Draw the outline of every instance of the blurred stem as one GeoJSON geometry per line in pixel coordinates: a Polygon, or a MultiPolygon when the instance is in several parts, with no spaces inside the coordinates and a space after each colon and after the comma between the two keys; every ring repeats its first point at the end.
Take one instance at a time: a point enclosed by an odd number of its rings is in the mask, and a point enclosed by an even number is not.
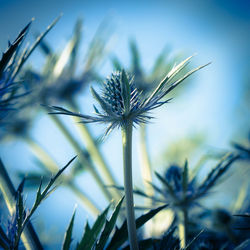
{"type": "Polygon", "coordinates": [[[154,194],[154,191],[151,185],[149,185],[147,181],[152,182],[151,165],[146,140],[146,124],[142,124],[140,127],[140,143],[141,161],[141,173],[143,178],[143,182],[146,190],[146,193],[151,196],[155,195],[154,194]]]}
{"type": "Polygon", "coordinates": [[[68,130],[59,118],[55,115],[51,115],[49,116],[61,131],[66,138],[72,146],[77,154],[79,155],[79,160],[80,160],[82,165],[84,165],[94,178],[100,188],[107,199],[109,202],[112,198],[112,196],[108,189],[106,188],[104,183],[103,181],[96,170],[94,165],[83,155],[81,147],[78,143],[71,135],[68,130]]]}
{"type": "Polygon", "coordinates": [[[136,230],[135,217],[134,208],[133,193],[132,172],[132,130],[133,126],[131,121],[127,120],[125,124],[125,125],[122,126],[122,135],[123,153],[123,157],[124,179],[125,198],[126,202],[126,215],[127,219],[128,235],[130,245],[130,249],[135,250],[139,250],[137,240],[136,230]]]}
{"type": "Polygon", "coordinates": [[[25,136],[24,139],[27,144],[28,144],[30,149],[37,159],[43,163],[43,164],[50,172],[55,173],[59,170],[57,163],[55,161],[35,140],[28,136],[25,136]]]}
{"type": "Polygon", "coordinates": [[[69,182],[67,185],[72,192],[76,195],[89,210],[94,216],[100,215],[101,211],[96,205],[94,205],[93,201],[90,201],[92,200],[72,182],[69,182]]]}
{"type": "MultiPolygon", "coordinates": [[[[86,144],[86,147],[91,157],[96,164],[96,165],[100,167],[100,169],[102,172],[102,174],[108,183],[108,185],[113,185],[118,186],[117,182],[116,182],[114,177],[112,174],[112,172],[108,166],[95,141],[94,138],[88,128],[86,124],[82,123],[76,126],[78,127],[81,137],[82,135],[83,140],[86,144]]],[[[70,108],[76,111],[80,110],[79,109],[78,106],[74,100],[70,100],[70,108]]],[[[121,197],[121,192],[116,189],[112,189],[111,191],[115,196],[118,201],[121,197]]],[[[75,122],[79,123],[79,118],[73,116],[72,118],[75,122]]]]}
{"type": "Polygon", "coordinates": [[[188,239],[188,212],[186,208],[184,206],[181,211],[179,213],[180,220],[179,223],[179,237],[182,250],[183,249],[185,249],[187,245],[188,239]]]}
{"type": "MultiPolygon", "coordinates": [[[[142,123],[139,129],[139,136],[140,156],[141,174],[146,193],[150,196],[154,196],[154,190],[150,184],[147,182],[152,182],[152,172],[151,164],[149,156],[148,148],[147,147],[146,128],[146,124],[142,123]]],[[[153,227],[154,219],[153,217],[145,226],[145,232],[147,236],[151,235],[153,231],[153,227]]],[[[153,200],[145,198],[145,202],[146,206],[152,206],[153,204],[153,200]]]]}
{"type": "MultiPolygon", "coordinates": [[[[59,171],[59,168],[57,164],[53,158],[37,143],[32,139],[26,135],[25,139],[34,155],[37,157],[50,172],[55,173],[59,171]]],[[[65,183],[64,183],[81,201],[86,208],[95,216],[99,214],[101,212],[90,198],[81,190],[74,184],[72,180],[65,183]]]]}
{"type": "MultiPolygon", "coordinates": [[[[0,158],[0,191],[2,192],[4,200],[11,216],[15,213],[15,196],[16,192],[14,186],[11,181],[7,172],[0,158]]],[[[27,250],[36,250],[43,249],[43,248],[35,231],[30,221],[29,221],[23,232],[21,236],[21,239],[24,245],[27,250]]]]}

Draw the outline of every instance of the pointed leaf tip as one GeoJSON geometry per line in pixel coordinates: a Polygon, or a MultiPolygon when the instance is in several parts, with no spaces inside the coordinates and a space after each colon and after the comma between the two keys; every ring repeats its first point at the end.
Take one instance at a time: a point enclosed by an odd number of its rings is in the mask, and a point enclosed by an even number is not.
{"type": "Polygon", "coordinates": [[[65,250],[69,250],[70,248],[70,247],[72,240],[72,233],[73,229],[74,221],[76,210],[76,206],[75,206],[71,220],[65,234],[64,238],[63,245],[62,249],[65,250]]]}
{"type": "Polygon", "coordinates": [[[122,82],[122,87],[121,85],[122,93],[122,97],[124,102],[125,112],[125,113],[129,113],[130,109],[130,104],[131,94],[129,82],[127,76],[127,75],[124,69],[122,71],[122,76],[121,74],[122,80],[121,78],[122,82]]]}

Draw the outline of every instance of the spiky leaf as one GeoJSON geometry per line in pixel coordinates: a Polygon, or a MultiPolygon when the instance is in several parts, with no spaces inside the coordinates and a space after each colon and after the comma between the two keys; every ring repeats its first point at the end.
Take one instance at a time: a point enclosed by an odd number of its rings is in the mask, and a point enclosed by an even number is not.
{"type": "MultiPolygon", "coordinates": [[[[113,250],[117,249],[122,246],[122,245],[128,238],[127,222],[126,219],[120,228],[116,228],[116,230],[113,237],[112,238],[110,243],[107,248],[109,250],[113,250]]],[[[167,205],[165,205],[149,211],[149,212],[141,216],[137,219],[136,220],[136,227],[137,229],[141,227],[142,226],[154,216],[163,209],[167,207],[167,205]]]]}
{"type": "Polygon", "coordinates": [[[94,224],[92,228],[89,227],[88,222],[86,225],[84,234],[82,238],[82,239],[77,247],[77,249],[82,250],[86,250],[91,249],[97,240],[97,238],[99,235],[104,224],[105,223],[107,214],[110,207],[110,204],[103,212],[101,215],[99,215],[94,224]]]}
{"type": "Polygon", "coordinates": [[[72,234],[74,221],[75,215],[76,210],[74,210],[70,223],[66,231],[64,238],[63,245],[62,249],[64,250],[68,250],[70,249],[70,245],[72,241],[72,234]]]}
{"type": "Polygon", "coordinates": [[[99,240],[97,244],[96,245],[96,250],[100,250],[104,249],[104,248],[111,233],[114,227],[120,210],[124,197],[119,201],[119,202],[115,208],[115,209],[112,215],[111,216],[110,220],[107,220],[104,228],[102,232],[99,240]]]}
{"type": "Polygon", "coordinates": [[[6,67],[10,61],[12,57],[23,40],[31,24],[31,22],[29,22],[25,27],[19,34],[18,36],[13,43],[13,44],[10,45],[8,49],[5,53],[3,53],[0,63],[0,79],[1,77],[3,72],[6,67]]]}
{"type": "Polygon", "coordinates": [[[182,185],[183,193],[186,193],[188,186],[188,162],[186,159],[183,172],[182,177],[182,185]]]}
{"type": "Polygon", "coordinates": [[[131,95],[129,81],[127,77],[126,73],[123,69],[122,71],[122,76],[121,74],[122,81],[121,92],[124,104],[125,112],[125,114],[129,113],[130,109],[130,101],[131,95]]]}

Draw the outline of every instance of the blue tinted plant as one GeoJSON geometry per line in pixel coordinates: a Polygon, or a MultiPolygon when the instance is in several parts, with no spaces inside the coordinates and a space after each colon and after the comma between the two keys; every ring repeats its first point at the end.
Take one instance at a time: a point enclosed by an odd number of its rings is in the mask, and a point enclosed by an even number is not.
{"type": "Polygon", "coordinates": [[[152,92],[146,97],[136,88],[133,82],[133,78],[128,75],[125,71],[113,73],[104,83],[102,94],[100,96],[92,87],[91,90],[93,95],[102,109],[100,112],[97,107],[94,106],[95,110],[95,116],[84,115],[72,112],[60,107],[52,106],[50,114],[60,114],[81,117],[81,122],[86,123],[95,122],[109,124],[105,134],[107,135],[116,127],[121,128],[122,133],[123,155],[124,183],[126,206],[126,214],[128,226],[128,232],[131,249],[138,249],[135,221],[133,195],[132,172],[132,130],[134,126],[148,122],[152,118],[151,111],[170,101],[168,100],[162,100],[165,96],[175,88],[185,79],[190,75],[205,66],[201,66],[189,72],[182,77],[172,82],[173,78],[185,67],[191,58],[191,56],[173,68],[152,92]]]}

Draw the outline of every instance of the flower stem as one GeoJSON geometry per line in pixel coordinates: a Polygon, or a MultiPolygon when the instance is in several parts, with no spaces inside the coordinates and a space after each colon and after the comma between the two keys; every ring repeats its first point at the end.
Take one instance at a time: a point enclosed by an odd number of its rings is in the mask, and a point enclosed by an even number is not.
{"type": "MultiPolygon", "coordinates": [[[[144,186],[145,188],[145,192],[150,196],[154,197],[154,191],[153,187],[147,182],[152,182],[152,168],[148,150],[146,136],[146,124],[141,124],[139,131],[139,137],[140,157],[140,164],[141,174],[143,181],[144,186]]],[[[154,231],[154,218],[152,218],[145,226],[145,230],[144,232],[146,236],[151,236],[154,231]]],[[[146,206],[153,206],[154,201],[150,199],[145,198],[145,202],[146,206]]]]}
{"type": "Polygon", "coordinates": [[[180,210],[180,214],[179,231],[179,237],[182,250],[183,249],[185,249],[187,245],[188,241],[188,230],[187,232],[188,228],[188,213],[186,208],[183,208],[181,212],[180,210]]]}
{"type": "Polygon", "coordinates": [[[123,157],[124,179],[125,196],[126,204],[126,215],[127,219],[128,235],[130,245],[130,249],[134,250],[138,250],[136,231],[135,217],[134,210],[133,192],[132,173],[132,123],[131,121],[127,121],[125,125],[122,126],[122,133],[123,153],[123,157]]]}

